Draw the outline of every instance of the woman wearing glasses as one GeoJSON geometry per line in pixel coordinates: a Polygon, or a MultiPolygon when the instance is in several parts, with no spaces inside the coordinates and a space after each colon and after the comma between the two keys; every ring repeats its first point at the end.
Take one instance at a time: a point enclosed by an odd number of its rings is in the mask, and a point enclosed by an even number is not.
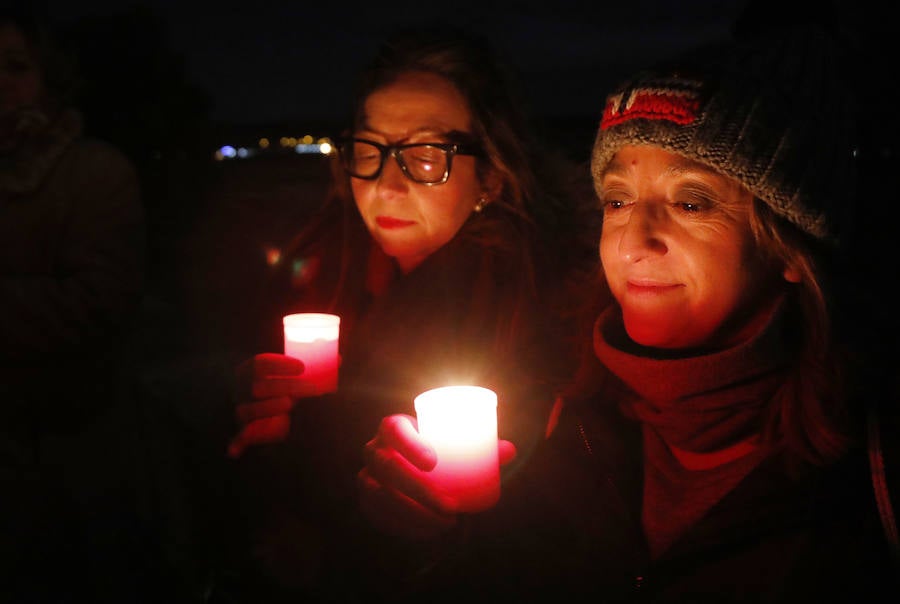
{"type": "Polygon", "coordinates": [[[264,493],[253,487],[257,513],[272,522],[260,529],[270,571],[278,559],[295,557],[277,582],[308,587],[320,561],[316,541],[325,537],[301,522],[344,505],[355,509],[354,483],[363,446],[386,414],[412,411],[414,396],[427,389],[452,384],[475,384],[494,389],[499,395],[499,430],[524,452],[540,433],[542,410],[530,406],[549,402],[549,390],[567,364],[563,351],[566,319],[553,302],[577,267],[594,266],[595,246],[589,241],[579,247],[574,228],[589,224],[593,209],[581,216],[576,199],[591,200],[588,176],[582,192],[569,176],[568,164],[533,137],[518,94],[486,43],[458,31],[421,30],[389,38],[360,80],[351,130],[339,141],[332,196],[320,217],[299,237],[275,298],[286,303],[270,313],[270,350],[281,350],[281,316],[294,311],[332,312],[341,315],[341,361],[338,394],[309,397],[300,361],[275,353],[258,354],[239,367],[238,430],[228,450],[264,489],[291,483],[284,492],[264,493]],[[326,510],[311,509],[320,499],[287,491],[337,489],[326,510]],[[306,540],[284,530],[286,516],[293,519],[306,540]],[[271,509],[283,503],[285,516],[271,509]]]}

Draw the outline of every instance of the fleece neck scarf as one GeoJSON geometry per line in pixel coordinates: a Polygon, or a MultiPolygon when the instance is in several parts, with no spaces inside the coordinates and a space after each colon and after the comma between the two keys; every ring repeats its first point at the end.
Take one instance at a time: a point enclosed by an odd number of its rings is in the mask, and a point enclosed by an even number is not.
{"type": "Polygon", "coordinates": [[[758,334],[746,342],[726,350],[677,358],[655,358],[650,350],[642,350],[627,338],[618,306],[606,310],[595,323],[594,344],[596,356],[632,390],[633,397],[620,403],[623,414],[642,423],[644,460],[643,524],[652,556],[659,556],[743,478],[763,457],[760,449],[699,471],[686,468],[673,456],[672,449],[710,456],[757,435],[761,431],[763,412],[785,376],[786,357],[781,326],[782,306],[778,306],[758,334]]]}
{"type": "Polygon", "coordinates": [[[715,352],[675,358],[655,358],[653,349],[642,349],[629,340],[625,333],[620,310],[615,305],[604,312],[595,324],[594,342],[595,354],[605,366],[623,381],[635,395],[635,399],[621,405],[624,414],[649,426],[666,442],[680,449],[694,453],[705,453],[720,450],[760,431],[761,412],[783,380],[787,357],[782,330],[782,306],[778,305],[757,335],[735,347],[715,352]]]}

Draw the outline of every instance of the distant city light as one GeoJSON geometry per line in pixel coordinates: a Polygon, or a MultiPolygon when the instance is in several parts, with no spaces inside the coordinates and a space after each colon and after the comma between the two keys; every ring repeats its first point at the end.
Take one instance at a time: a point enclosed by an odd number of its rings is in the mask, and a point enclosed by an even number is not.
{"type": "Polygon", "coordinates": [[[308,144],[303,143],[297,144],[294,148],[295,152],[299,154],[317,153],[321,153],[321,144],[308,144]]]}
{"type": "Polygon", "coordinates": [[[269,247],[265,249],[266,263],[270,266],[275,266],[280,262],[281,258],[281,249],[274,247],[269,247]]]}
{"type": "Polygon", "coordinates": [[[229,145],[226,145],[221,147],[215,151],[214,156],[217,161],[234,158],[238,154],[235,148],[229,145]]]}
{"type": "MultiPolygon", "coordinates": [[[[289,136],[283,136],[278,139],[278,146],[283,149],[289,149],[298,154],[316,154],[327,155],[332,154],[335,150],[330,138],[326,137],[315,138],[311,135],[306,135],[300,138],[289,136]]],[[[257,140],[257,146],[240,146],[224,145],[214,152],[215,161],[222,161],[228,159],[246,159],[260,154],[278,152],[278,147],[273,148],[269,138],[262,137],[257,140]]]]}

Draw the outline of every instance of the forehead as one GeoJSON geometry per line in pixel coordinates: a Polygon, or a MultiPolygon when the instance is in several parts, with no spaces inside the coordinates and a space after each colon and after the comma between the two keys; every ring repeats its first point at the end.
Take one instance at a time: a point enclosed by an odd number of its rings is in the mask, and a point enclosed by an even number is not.
{"type": "Polygon", "coordinates": [[[460,91],[446,78],[432,73],[416,71],[404,73],[390,83],[372,92],[364,103],[364,129],[395,138],[405,138],[420,133],[444,133],[452,131],[467,132],[471,130],[471,115],[468,104],[460,91]]]}
{"type": "Polygon", "coordinates": [[[705,164],[653,145],[625,145],[618,150],[603,173],[603,181],[598,185],[603,186],[622,181],[637,182],[665,186],[670,184],[683,182],[696,184],[701,183],[715,191],[723,203],[729,200],[734,200],[742,205],[749,204],[754,195],[736,179],[718,172],[705,164]]]}
{"type": "Polygon", "coordinates": [[[610,161],[604,173],[614,173],[626,170],[631,166],[643,163],[657,167],[661,167],[674,174],[688,172],[695,172],[717,174],[713,169],[697,161],[654,145],[643,144],[639,145],[625,145],[617,150],[610,161]]]}
{"type": "Polygon", "coordinates": [[[722,187],[733,187],[742,188],[739,182],[731,177],[720,173],[713,168],[707,165],[679,154],[654,145],[641,144],[639,145],[626,145],[618,149],[603,172],[603,176],[624,176],[636,170],[652,170],[661,176],[672,177],[681,177],[685,176],[700,177],[722,187]]]}

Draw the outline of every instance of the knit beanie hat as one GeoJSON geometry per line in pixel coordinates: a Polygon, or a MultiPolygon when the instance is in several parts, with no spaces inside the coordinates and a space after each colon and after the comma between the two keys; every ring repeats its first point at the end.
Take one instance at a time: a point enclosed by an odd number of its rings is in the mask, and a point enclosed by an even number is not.
{"type": "Polygon", "coordinates": [[[627,145],[654,145],[696,161],[723,175],[736,179],[777,213],[816,239],[832,240],[852,203],[854,167],[855,121],[850,87],[841,80],[840,49],[833,38],[822,28],[806,26],[784,31],[773,31],[752,40],[732,40],[724,45],[696,49],[675,60],[641,72],[617,87],[607,98],[592,154],[592,173],[598,194],[604,170],[620,148],[627,145]]]}

